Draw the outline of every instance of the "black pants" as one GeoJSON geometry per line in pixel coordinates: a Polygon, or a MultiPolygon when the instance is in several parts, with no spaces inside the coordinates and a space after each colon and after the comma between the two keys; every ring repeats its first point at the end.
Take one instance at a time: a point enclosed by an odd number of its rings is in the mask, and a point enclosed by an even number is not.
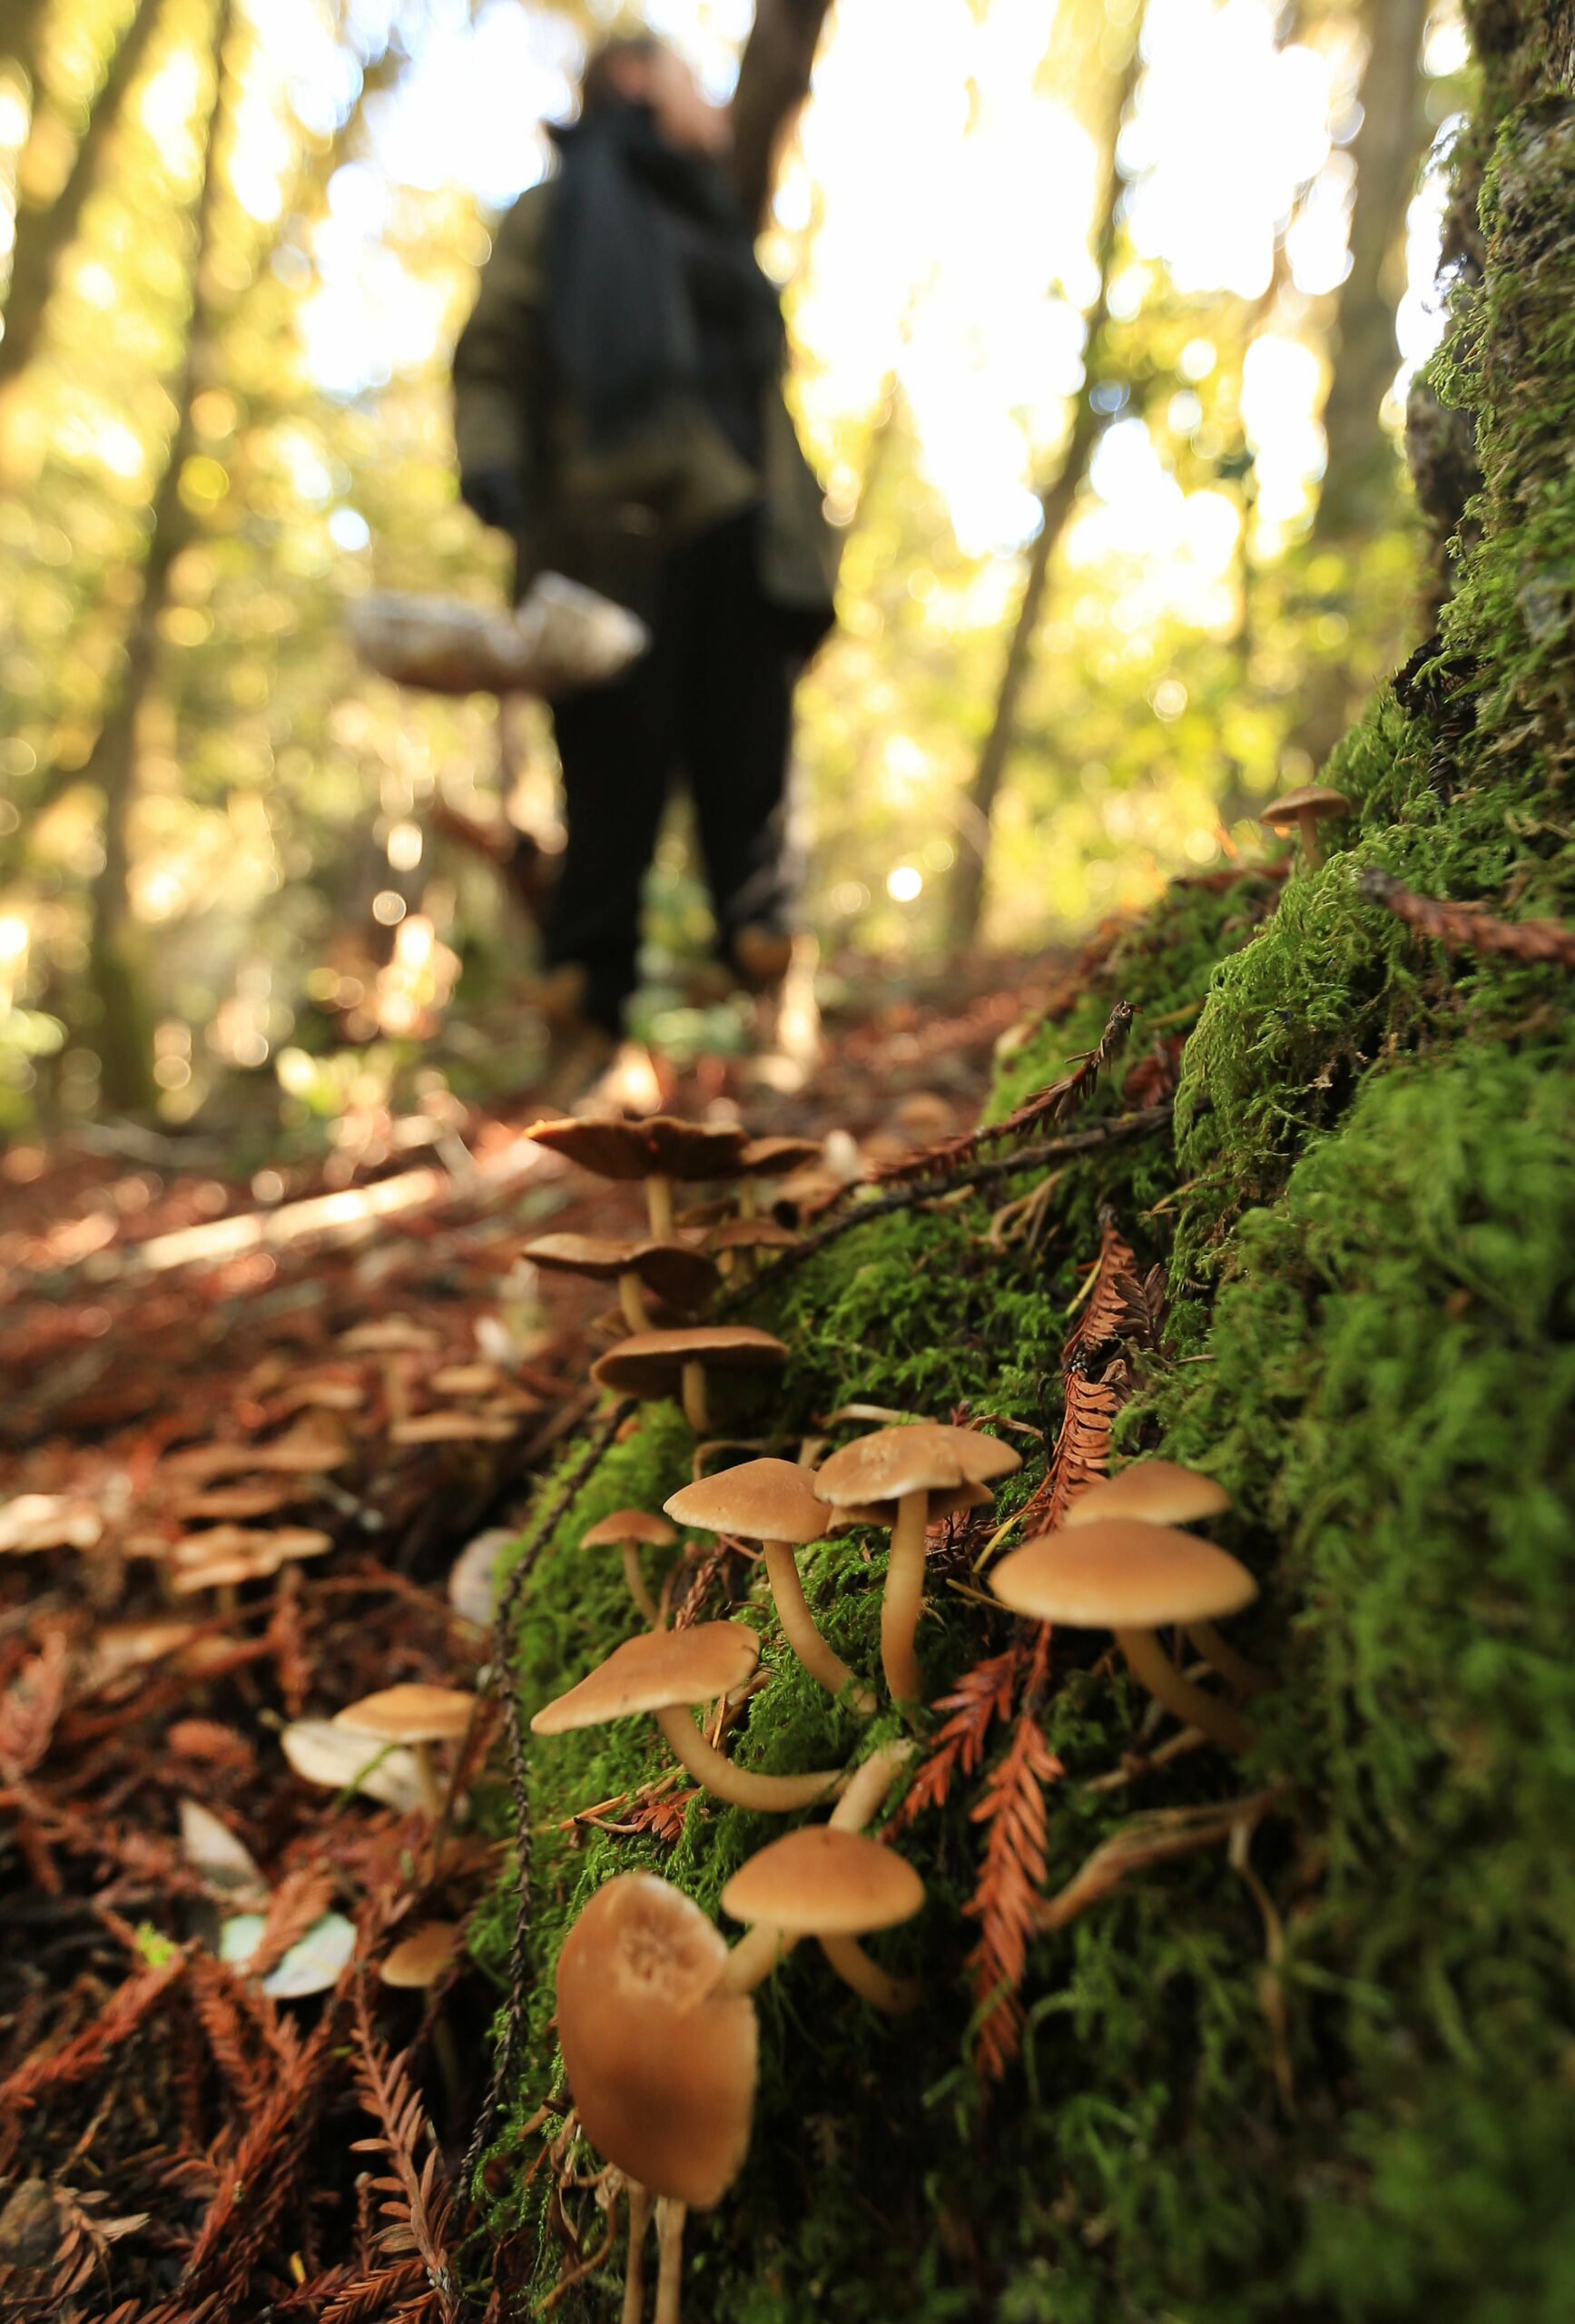
{"type": "Polygon", "coordinates": [[[691,793],[723,954],[743,925],[783,926],[788,901],[784,852],[784,796],[791,741],[792,679],[798,656],[781,616],[762,595],[757,576],[753,513],[725,523],[675,552],[663,571],[652,606],[653,646],[618,682],[560,699],[553,713],[562,768],[567,840],[546,917],[543,948],[547,967],[578,964],[587,975],[586,1015],[614,1032],[635,982],[640,897],[671,785],[680,776],[691,793]]]}

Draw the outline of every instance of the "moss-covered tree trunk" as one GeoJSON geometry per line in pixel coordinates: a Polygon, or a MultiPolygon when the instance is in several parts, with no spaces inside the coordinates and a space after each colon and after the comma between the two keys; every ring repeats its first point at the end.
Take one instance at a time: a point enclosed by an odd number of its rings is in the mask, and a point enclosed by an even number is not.
{"type": "MultiPolygon", "coordinates": [[[[1103,1136],[953,1202],[870,1216],[751,1295],[745,1312],[792,1349],[782,1390],[723,1415],[783,1445],[851,1399],[1046,1433],[987,1516],[932,1542],[914,1740],[928,1768],[888,1832],[925,1879],[926,1911],[871,1949],[924,1984],[923,2007],[894,2030],[800,1948],[760,1993],[761,2080],[748,2162],[718,2209],[692,2223],[689,2317],[740,2324],[983,2323],[1547,2324],[1575,2312],[1575,1028],[1568,963],[1574,920],[1575,5],[1485,0],[1472,10],[1482,86],[1459,164],[1472,242],[1433,380],[1442,406],[1472,409],[1482,474],[1439,640],[1372,704],[1329,767],[1353,810],[1315,872],[1245,869],[1178,884],[1146,916],[1093,947],[1001,1072],[998,1110],[1055,1081],[1124,1001],[1135,1024],[1074,1126],[1103,1136]],[[981,1594],[991,1529],[1035,1496],[1035,1523],[1066,1507],[1088,1475],[1146,1450],[1207,1470],[1234,1504],[1212,1524],[1261,1588],[1230,1637],[1275,1674],[1245,1758],[1176,1747],[1095,1632],[1035,1637],[981,1594]],[[957,1710],[972,1740],[947,1767],[943,1719],[957,1710]]],[[[718,1916],[727,1877],[783,1824],[696,1797],[676,1829],[640,1795],[671,1763],[644,1720],[532,1745],[516,1833],[529,1872],[507,2127],[488,2176],[494,2226],[544,2291],[599,2240],[583,2143],[557,2142],[552,1972],[566,1928],[610,1876],[655,1870],[718,1916]]],[[[527,1712],[603,1658],[634,1623],[618,1573],[576,1546],[588,1523],[620,1505],[655,1508],[688,1476],[694,1440],[672,1406],[654,1406],[573,1484],[563,1519],[526,1541],[505,1649],[527,1712]]],[[[733,1757],[773,1773],[852,1762],[906,1723],[889,1704],[864,1723],[796,1670],[755,1573],[711,1570],[700,1609],[759,1630],[767,1680],[728,1729],[733,1757]]],[[[862,1677],[877,1674],[882,1534],[854,1530],[802,1551],[804,1592],[836,1652],[862,1677]]],[[[617,2315],[618,2247],[554,2309],[571,2320],[617,2315]]],[[[502,1969],[517,1921],[512,1885],[477,1942],[502,1969]]]]}

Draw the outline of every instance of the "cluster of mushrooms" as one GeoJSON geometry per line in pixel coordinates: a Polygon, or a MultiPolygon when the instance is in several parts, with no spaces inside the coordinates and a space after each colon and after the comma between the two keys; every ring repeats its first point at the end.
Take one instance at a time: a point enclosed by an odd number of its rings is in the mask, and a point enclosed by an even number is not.
{"type": "MultiPolygon", "coordinates": [[[[923,1605],[927,1535],[941,1517],[989,1505],[995,1486],[1021,1464],[1011,1446],[971,1428],[920,1421],[876,1428],[820,1462],[753,1457],[687,1482],[655,1512],[616,1510],[584,1535],[586,1551],[619,1551],[630,1598],[646,1625],[530,1721],[541,1738],[628,1718],[652,1718],[675,1758],[711,1795],[753,1811],[826,1814],[759,1849],[725,1885],[721,1906],[748,1932],[732,1946],[689,1896],[647,1872],[615,1876],[591,1897],[563,1944],[556,1971],[556,2025],[569,2086],[584,2134],[627,2182],[631,2208],[623,2324],[638,2324],[644,2311],[644,2248],[654,2211],[659,2244],[656,2324],[677,2324],[685,2211],[717,2203],[741,2170],[750,2136],[757,2074],[757,2022],[752,1994],[799,1941],[814,1940],[832,1971],[872,2008],[897,2014],[915,2005],[917,1986],[882,1968],[860,1940],[916,1916],[925,1895],[913,1866],[867,1830],[913,1751],[907,1738],[878,1746],[851,1767],[782,1776],[740,1768],[694,1716],[743,1702],[753,1687],[761,1644],[753,1628],[731,1619],[673,1627],[642,1566],[642,1551],[675,1544],[678,1526],[756,1546],[784,1640],[808,1674],[858,1718],[879,1708],[871,1676],[851,1670],[822,1633],[804,1596],[794,1552],[851,1523],[886,1529],[890,1541],[881,1610],[881,1664],[887,1696],[906,1715],[921,1708],[915,1637],[923,1605]]],[[[615,1281],[624,1332],[592,1365],[597,1383],[637,1400],[678,1396],[697,1433],[709,1430],[712,1375],[781,1366],[789,1349],[763,1330],[680,1321],[733,1265],[792,1233],[758,1214],[759,1181],[814,1167],[805,1146],[657,1116],[644,1121],[571,1120],[537,1126],[536,1138],[606,1178],[644,1180],[651,1234],[633,1242],[557,1235],[527,1247],[537,1262],[615,1281]],[[731,1178],[747,1191],[737,1216],[709,1209],[674,1217],[673,1182],[731,1178]]],[[[1225,1551],[1178,1528],[1229,1504],[1211,1479],[1151,1460],[1085,1493],[1066,1525],[1004,1556],[990,1579],[1002,1603],[1037,1620],[1112,1631],[1135,1677],[1186,1725],[1235,1749],[1250,1738],[1241,1709],[1173,1665],[1157,1632],[1178,1624],[1237,1697],[1262,1682],[1213,1627],[1256,1595],[1252,1576],[1225,1551]]]]}

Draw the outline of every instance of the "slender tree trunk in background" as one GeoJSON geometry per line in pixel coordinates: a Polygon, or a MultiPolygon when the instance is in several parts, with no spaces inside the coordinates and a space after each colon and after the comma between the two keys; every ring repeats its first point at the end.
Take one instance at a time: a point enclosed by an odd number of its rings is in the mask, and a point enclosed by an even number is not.
{"type": "MultiPolygon", "coordinates": [[[[1381,406],[1399,364],[1394,317],[1403,285],[1403,230],[1426,135],[1419,60],[1431,0],[1368,0],[1363,15],[1370,46],[1360,90],[1363,118],[1352,149],[1356,172],[1350,234],[1351,269],[1338,293],[1329,350],[1334,373],[1323,416],[1327,461],[1307,546],[1310,551],[1343,550],[1356,556],[1387,520],[1400,468],[1396,448],[1381,423],[1381,406]]],[[[1315,770],[1338,741],[1375,672],[1337,650],[1309,661],[1292,743],[1315,770]]]]}
{"type": "Polygon", "coordinates": [[[23,371],[35,351],[61,262],[76,234],[86,201],[97,182],[105,147],[111,140],[127,94],[143,62],[159,16],[160,0],[137,0],[93,103],[64,186],[47,204],[19,201],[10,275],[3,310],[4,332],[0,339],[0,392],[23,371]]]}
{"type": "Polygon", "coordinates": [[[0,54],[20,64],[34,97],[36,101],[42,25],[52,0],[9,0],[3,34],[0,37],[0,54]]]}
{"type": "Polygon", "coordinates": [[[176,416],[151,504],[141,595],[131,622],[123,665],[84,778],[97,787],[103,799],[103,860],[90,890],[89,984],[101,1008],[95,1043],[101,1064],[103,1103],[129,1110],[148,1105],[153,1095],[147,1024],[133,953],[129,888],[131,818],[135,798],[137,732],[157,666],[159,622],[168,599],[171,568],[188,535],[179,489],[182,471],[195,445],[192,407],[208,327],[205,285],[221,183],[217,153],[226,110],[224,54],[234,20],[235,0],[219,0],[212,45],[212,92],[205,134],[202,177],[193,212],[191,315],[180,371],[170,386],[176,416]]]}
{"type": "Polygon", "coordinates": [[[1350,235],[1351,269],[1338,293],[1331,350],[1333,377],[1323,417],[1327,444],[1326,465],[1311,537],[1319,545],[1360,537],[1395,476],[1396,455],[1380,423],[1380,408],[1399,364],[1394,317],[1403,282],[1400,277],[1401,241],[1426,135],[1419,59],[1432,0],[1368,0],[1363,15],[1370,47],[1359,93],[1364,114],[1351,151],[1357,174],[1350,235]]]}
{"type": "Polygon", "coordinates": [[[781,147],[808,94],[815,54],[830,6],[830,0],[757,0],[754,23],[743,51],[732,110],[734,135],[733,175],[750,216],[760,227],[767,219],[781,147]]]}
{"type": "Polygon", "coordinates": [[[1035,636],[1044,610],[1052,561],[1085,481],[1101,422],[1093,402],[1108,320],[1108,289],[1118,243],[1117,213],[1123,183],[1116,162],[1120,126],[1138,78],[1142,14],[1138,14],[1124,64],[1113,78],[1103,148],[1103,178],[1094,239],[1099,284],[1087,318],[1084,370],[1069,431],[1054,472],[1039,491],[1041,523],[1033,543],[991,720],[967,793],[968,813],[946,898],[949,946],[958,951],[974,941],[982,918],[995,807],[1014,747],[1022,694],[1031,667],[1035,636]]]}

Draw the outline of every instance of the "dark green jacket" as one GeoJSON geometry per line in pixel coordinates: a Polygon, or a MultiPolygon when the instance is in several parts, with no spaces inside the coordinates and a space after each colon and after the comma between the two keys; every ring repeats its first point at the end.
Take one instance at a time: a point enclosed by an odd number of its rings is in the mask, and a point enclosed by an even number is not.
{"type": "Polygon", "coordinates": [[[695,397],[676,395],[613,450],[593,446],[553,377],[541,322],[546,285],[543,246],[556,181],[527,190],[503,219],[454,357],[456,438],[461,472],[506,466],[521,478],[528,517],[518,542],[520,590],[541,570],[556,570],[625,604],[641,605],[656,565],[679,542],[758,501],[762,504],[761,581],[767,596],[809,624],[831,622],[838,545],[777,381],[765,392],[763,469],[757,476],[736,453],[695,397]]]}

